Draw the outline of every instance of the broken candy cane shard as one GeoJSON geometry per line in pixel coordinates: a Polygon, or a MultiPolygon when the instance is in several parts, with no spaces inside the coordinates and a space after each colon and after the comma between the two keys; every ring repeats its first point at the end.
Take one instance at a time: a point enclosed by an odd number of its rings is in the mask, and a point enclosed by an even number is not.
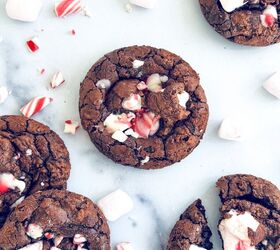
{"type": "Polygon", "coordinates": [[[241,7],[247,3],[247,1],[241,0],[220,0],[220,2],[223,8],[226,12],[231,12],[235,10],[236,9],[241,7]]]}
{"type": "Polygon", "coordinates": [[[141,96],[137,94],[131,94],[129,97],[124,99],[122,103],[122,107],[125,109],[133,111],[138,110],[140,110],[142,106],[142,103],[141,96]]]}
{"type": "Polygon", "coordinates": [[[271,76],[264,82],[263,87],[265,89],[271,94],[280,99],[280,71],[278,71],[271,76]]]}
{"type": "Polygon", "coordinates": [[[144,8],[150,9],[154,8],[157,2],[157,0],[129,0],[130,3],[144,8]]]}
{"type": "Polygon", "coordinates": [[[34,53],[39,50],[39,38],[37,37],[33,37],[33,38],[27,41],[26,44],[29,51],[29,52],[34,53]]]}
{"type": "Polygon", "coordinates": [[[53,89],[60,86],[61,85],[65,82],[65,80],[62,73],[60,72],[58,72],[54,74],[51,80],[51,86],[53,89]]]}
{"type": "Polygon", "coordinates": [[[106,196],[100,200],[97,203],[100,208],[103,212],[108,221],[114,221],[121,217],[122,216],[130,212],[133,208],[133,202],[129,195],[123,191],[119,189],[115,191],[106,196]]]}
{"type": "Polygon", "coordinates": [[[58,17],[63,17],[72,14],[80,12],[82,8],[80,0],[63,0],[55,4],[55,12],[58,17]]]}
{"type": "Polygon", "coordinates": [[[43,230],[39,225],[35,224],[29,224],[27,228],[27,230],[26,234],[30,237],[34,239],[36,239],[42,237],[43,233],[43,230]]]}
{"type": "Polygon", "coordinates": [[[122,143],[126,141],[128,138],[128,136],[126,134],[119,130],[115,131],[112,135],[112,137],[115,141],[116,140],[122,143]]]}
{"type": "Polygon", "coordinates": [[[274,24],[278,17],[278,15],[276,7],[272,6],[273,5],[268,5],[260,17],[262,25],[265,27],[270,27],[274,24]]]}
{"type": "Polygon", "coordinates": [[[43,241],[38,241],[38,242],[31,244],[28,245],[22,248],[18,249],[19,250],[43,250],[43,241]]]}
{"type": "Polygon", "coordinates": [[[144,61],[138,60],[134,60],[133,63],[133,68],[136,69],[144,65],[144,61]]]}
{"type": "Polygon", "coordinates": [[[72,134],[75,135],[77,129],[80,127],[78,122],[73,120],[66,120],[65,123],[64,133],[72,134]]]}
{"type": "Polygon", "coordinates": [[[18,188],[20,191],[21,194],[24,190],[26,186],[25,182],[23,181],[21,181],[15,178],[13,174],[9,173],[2,173],[4,174],[0,174],[0,193],[5,193],[4,191],[6,190],[6,192],[10,189],[15,190],[15,188],[18,188]]]}
{"type": "Polygon", "coordinates": [[[132,244],[129,242],[121,242],[123,243],[118,243],[116,246],[116,250],[133,250],[132,244]]]}
{"type": "Polygon", "coordinates": [[[53,101],[53,99],[48,97],[42,96],[40,97],[36,97],[34,98],[30,101],[24,106],[20,109],[20,112],[25,116],[29,118],[37,113],[43,109],[53,101]]]}
{"type": "Polygon", "coordinates": [[[45,238],[47,238],[49,241],[49,239],[53,239],[54,238],[54,234],[52,233],[51,233],[48,232],[44,234],[45,238]]]}
{"type": "Polygon", "coordinates": [[[78,245],[79,245],[87,241],[87,239],[81,234],[76,234],[74,235],[73,244],[78,245]]]}

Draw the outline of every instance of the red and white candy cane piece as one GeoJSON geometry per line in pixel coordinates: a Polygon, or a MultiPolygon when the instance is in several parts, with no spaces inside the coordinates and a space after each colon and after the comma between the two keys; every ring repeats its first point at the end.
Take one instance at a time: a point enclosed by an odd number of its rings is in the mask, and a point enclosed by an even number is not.
{"type": "Polygon", "coordinates": [[[80,0],[63,0],[55,4],[55,12],[58,17],[63,17],[72,14],[80,12],[82,8],[80,0]]]}
{"type": "Polygon", "coordinates": [[[53,101],[53,99],[48,97],[42,96],[38,97],[36,97],[34,98],[21,108],[20,111],[23,115],[29,118],[37,113],[43,109],[53,101]]]}
{"type": "Polygon", "coordinates": [[[39,50],[39,38],[37,37],[33,37],[33,38],[27,41],[26,44],[29,51],[29,52],[34,53],[39,50]]]}
{"type": "Polygon", "coordinates": [[[58,72],[54,74],[51,80],[51,83],[50,84],[53,89],[60,86],[61,85],[65,82],[65,80],[62,73],[60,72],[58,72]]]}
{"type": "Polygon", "coordinates": [[[71,134],[75,135],[77,129],[80,127],[78,122],[73,120],[66,120],[65,123],[64,133],[71,134]]]}
{"type": "Polygon", "coordinates": [[[81,234],[76,234],[74,235],[73,244],[77,245],[81,245],[83,243],[87,241],[87,239],[81,234]]]}
{"type": "Polygon", "coordinates": [[[45,238],[49,240],[54,238],[54,234],[52,233],[48,232],[44,234],[45,238]]]}
{"type": "Polygon", "coordinates": [[[53,241],[54,241],[54,243],[55,247],[59,246],[59,245],[62,241],[63,240],[63,236],[58,236],[56,237],[55,237],[53,241]]]}
{"type": "Polygon", "coordinates": [[[263,12],[261,16],[260,16],[262,24],[265,27],[269,27],[273,26],[276,21],[278,17],[278,15],[276,7],[272,6],[273,5],[268,5],[264,11],[263,12]]]}
{"type": "Polygon", "coordinates": [[[123,243],[118,243],[116,246],[116,250],[133,250],[132,244],[129,242],[121,242],[123,243]]]}

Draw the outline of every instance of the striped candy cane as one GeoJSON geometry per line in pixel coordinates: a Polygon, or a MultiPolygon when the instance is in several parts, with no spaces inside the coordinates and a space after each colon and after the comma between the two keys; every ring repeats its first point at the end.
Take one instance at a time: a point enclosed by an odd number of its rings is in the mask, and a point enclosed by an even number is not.
{"type": "Polygon", "coordinates": [[[82,8],[80,0],[63,0],[55,4],[55,12],[58,17],[63,17],[71,14],[80,12],[82,8]]]}
{"type": "Polygon", "coordinates": [[[20,112],[25,116],[29,118],[43,109],[53,101],[53,99],[48,97],[42,96],[38,97],[36,97],[34,98],[20,109],[20,112]]]}

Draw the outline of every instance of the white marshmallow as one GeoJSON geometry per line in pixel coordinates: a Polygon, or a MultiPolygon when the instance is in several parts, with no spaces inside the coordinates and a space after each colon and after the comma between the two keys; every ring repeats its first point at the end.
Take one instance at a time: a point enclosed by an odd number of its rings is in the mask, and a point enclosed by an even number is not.
{"type": "Polygon", "coordinates": [[[238,214],[236,211],[232,210],[227,214],[231,215],[231,217],[227,219],[223,219],[220,224],[219,226],[219,230],[223,239],[224,249],[230,250],[232,249],[236,249],[236,247],[239,243],[241,240],[244,247],[245,245],[247,250],[255,250],[255,246],[251,246],[251,242],[250,238],[248,234],[248,228],[249,228],[255,232],[256,232],[260,224],[251,214],[250,212],[246,212],[242,214],[238,214]]]}
{"type": "Polygon", "coordinates": [[[122,216],[130,212],[133,208],[133,202],[129,195],[123,191],[119,189],[99,200],[97,204],[103,212],[108,221],[114,221],[118,219],[122,216]]]}
{"type": "Polygon", "coordinates": [[[43,248],[43,243],[42,241],[38,241],[38,242],[31,244],[28,245],[24,247],[19,249],[20,250],[42,250],[43,248]]]}
{"type": "Polygon", "coordinates": [[[126,141],[128,138],[128,136],[123,132],[119,130],[115,132],[112,134],[112,137],[113,139],[118,141],[122,143],[126,141]]]}
{"type": "Polygon", "coordinates": [[[189,250],[206,250],[206,249],[193,244],[191,244],[189,248],[189,250]]]}
{"type": "Polygon", "coordinates": [[[27,230],[26,234],[30,237],[34,239],[36,239],[42,237],[43,233],[43,230],[39,225],[35,224],[29,224],[27,228],[27,230]]]}
{"type": "Polygon", "coordinates": [[[129,242],[121,242],[123,243],[118,243],[116,246],[116,250],[133,250],[133,247],[131,243],[129,242]]]}
{"type": "Polygon", "coordinates": [[[275,73],[272,76],[264,82],[263,87],[265,89],[271,94],[280,99],[280,71],[279,71],[275,73]]]}
{"type": "Polygon", "coordinates": [[[188,101],[190,97],[189,93],[188,93],[185,91],[184,90],[181,94],[177,94],[177,95],[179,102],[180,106],[183,106],[181,107],[186,108],[186,104],[188,101]]]}
{"type": "Polygon", "coordinates": [[[3,86],[0,86],[0,104],[4,103],[8,96],[9,96],[9,92],[7,88],[8,87],[3,86]]]}
{"type": "Polygon", "coordinates": [[[144,8],[150,9],[154,8],[157,2],[157,0],[129,0],[130,3],[144,8]]]}
{"type": "Polygon", "coordinates": [[[241,120],[241,117],[235,116],[230,116],[223,120],[223,121],[220,126],[218,133],[219,137],[226,140],[232,140],[237,141],[241,140],[242,137],[244,132],[243,124],[241,120]]]}
{"type": "Polygon", "coordinates": [[[240,7],[241,7],[247,3],[243,1],[245,0],[220,0],[220,2],[223,8],[226,12],[231,12],[240,7]]]}
{"type": "Polygon", "coordinates": [[[6,12],[8,16],[12,19],[13,19],[26,22],[32,22],[36,21],[39,15],[40,11],[42,7],[42,0],[7,0],[6,7],[6,12]]]}

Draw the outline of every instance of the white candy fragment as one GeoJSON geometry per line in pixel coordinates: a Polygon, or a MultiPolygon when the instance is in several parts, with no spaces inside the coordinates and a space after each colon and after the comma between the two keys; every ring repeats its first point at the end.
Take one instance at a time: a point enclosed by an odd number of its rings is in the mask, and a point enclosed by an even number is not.
{"type": "Polygon", "coordinates": [[[13,208],[19,205],[25,198],[25,196],[20,197],[18,200],[15,200],[17,201],[10,206],[13,208]]]}
{"type": "Polygon", "coordinates": [[[69,134],[75,135],[77,130],[80,126],[78,122],[73,120],[66,120],[65,123],[64,133],[69,134]]]}
{"type": "Polygon", "coordinates": [[[134,60],[133,63],[133,68],[136,69],[144,65],[144,61],[138,60],[134,60]]]}
{"type": "Polygon", "coordinates": [[[54,238],[54,244],[56,248],[62,241],[63,239],[63,236],[58,236],[54,238]]]}
{"type": "Polygon", "coordinates": [[[118,243],[116,246],[116,250],[133,250],[133,247],[131,243],[129,242],[121,242],[123,243],[118,243]]]}
{"type": "Polygon", "coordinates": [[[177,94],[177,95],[179,102],[180,106],[183,106],[181,107],[186,108],[186,104],[188,101],[190,97],[189,93],[188,93],[185,91],[181,92],[183,93],[177,94]]]}
{"type": "Polygon", "coordinates": [[[96,84],[97,87],[101,89],[106,89],[110,88],[111,84],[111,81],[107,79],[103,79],[99,80],[96,84]]]}
{"type": "Polygon", "coordinates": [[[109,133],[113,133],[119,130],[119,131],[123,131],[131,127],[131,120],[135,118],[135,115],[132,113],[127,114],[123,113],[124,114],[111,114],[105,119],[104,123],[103,123],[109,133]]]}
{"type": "Polygon", "coordinates": [[[76,234],[74,235],[73,244],[78,245],[79,245],[87,241],[87,239],[81,234],[76,234]]]}
{"type": "Polygon", "coordinates": [[[150,9],[154,8],[157,2],[157,0],[129,0],[130,3],[144,8],[150,9]]]}
{"type": "Polygon", "coordinates": [[[191,244],[189,248],[189,250],[206,250],[206,249],[193,244],[191,244]]]}
{"type": "Polygon", "coordinates": [[[141,165],[143,165],[149,162],[150,161],[150,157],[148,156],[146,156],[145,159],[141,160],[141,165]]]}
{"type": "Polygon", "coordinates": [[[255,250],[255,246],[251,246],[251,240],[248,234],[249,229],[250,229],[255,232],[256,232],[260,224],[251,214],[250,212],[246,212],[242,214],[238,214],[236,211],[232,210],[228,213],[231,217],[230,218],[222,220],[219,226],[219,230],[223,239],[224,249],[239,249],[236,247],[240,246],[247,250],[255,250]]]}
{"type": "Polygon", "coordinates": [[[140,110],[142,106],[142,103],[141,96],[137,94],[131,94],[129,97],[124,99],[122,103],[122,107],[127,110],[135,111],[136,110],[140,110]]]}
{"type": "Polygon", "coordinates": [[[125,133],[127,136],[131,136],[137,139],[138,137],[139,139],[139,134],[134,131],[134,130],[130,128],[131,129],[127,129],[125,132],[125,133]]]}
{"type": "Polygon", "coordinates": [[[60,72],[58,72],[54,74],[51,80],[50,84],[53,89],[58,87],[64,83],[65,81],[65,80],[62,73],[60,72]]]}
{"type": "Polygon", "coordinates": [[[224,119],[220,126],[218,133],[219,137],[226,140],[230,140],[239,141],[242,137],[244,132],[243,123],[240,117],[236,116],[232,116],[225,119],[224,119]]]}
{"type": "Polygon", "coordinates": [[[118,219],[122,216],[130,212],[133,208],[133,202],[129,195],[123,191],[119,189],[101,199],[97,204],[103,212],[108,221],[114,221],[118,219]]]}
{"type": "Polygon", "coordinates": [[[43,230],[39,225],[35,224],[29,224],[27,228],[27,230],[26,234],[30,237],[34,239],[36,239],[42,237],[43,233],[43,230]]]}
{"type": "Polygon", "coordinates": [[[148,90],[150,90],[152,92],[161,92],[163,90],[162,87],[162,83],[169,81],[167,76],[160,76],[160,75],[156,73],[149,76],[146,83],[148,90]]]}
{"type": "Polygon", "coordinates": [[[280,99],[280,71],[279,71],[275,73],[272,76],[264,82],[263,87],[265,89],[271,94],[280,99]]]}
{"type": "Polygon", "coordinates": [[[119,131],[114,132],[112,135],[112,137],[113,139],[118,141],[122,143],[126,141],[128,138],[128,136],[124,133],[123,132],[118,130],[119,131]]]}
{"type": "Polygon", "coordinates": [[[246,1],[242,0],[220,0],[220,2],[223,8],[226,12],[231,12],[240,7],[241,7],[246,4],[246,1]]]}
{"type": "Polygon", "coordinates": [[[23,181],[21,181],[15,178],[14,175],[13,175],[9,173],[2,173],[4,174],[0,174],[0,184],[1,186],[5,186],[9,189],[15,190],[13,189],[18,188],[20,191],[21,194],[24,190],[26,186],[25,182],[23,181]]]}
{"type": "Polygon", "coordinates": [[[0,104],[4,103],[9,95],[9,91],[8,91],[7,87],[3,86],[0,86],[0,104]]]}
{"type": "Polygon", "coordinates": [[[42,0],[7,0],[6,7],[6,12],[8,16],[12,19],[13,19],[26,22],[32,22],[36,21],[39,15],[42,5],[42,0]]]}
{"type": "Polygon", "coordinates": [[[38,242],[31,244],[28,245],[24,247],[19,249],[20,250],[42,250],[43,248],[43,241],[38,241],[38,242]]]}

